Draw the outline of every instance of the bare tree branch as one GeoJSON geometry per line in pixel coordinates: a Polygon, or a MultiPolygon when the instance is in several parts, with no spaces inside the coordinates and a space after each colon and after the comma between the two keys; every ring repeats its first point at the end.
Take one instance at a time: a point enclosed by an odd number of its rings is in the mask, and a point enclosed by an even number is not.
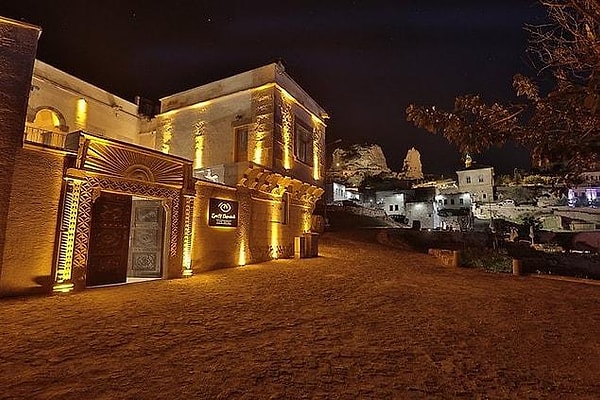
{"type": "Polygon", "coordinates": [[[518,74],[513,78],[513,86],[517,96],[524,99],[524,103],[509,105],[487,104],[477,95],[457,96],[453,111],[438,110],[435,106],[425,107],[411,104],[406,108],[407,119],[417,126],[442,135],[462,151],[479,152],[495,145],[502,145],[509,139],[530,149],[534,166],[546,168],[560,164],[572,173],[595,165],[600,168],[600,0],[539,0],[547,10],[549,23],[525,26],[525,30],[530,34],[528,53],[532,57],[540,75],[547,71],[551,72],[555,86],[544,94],[532,79],[518,74]]]}

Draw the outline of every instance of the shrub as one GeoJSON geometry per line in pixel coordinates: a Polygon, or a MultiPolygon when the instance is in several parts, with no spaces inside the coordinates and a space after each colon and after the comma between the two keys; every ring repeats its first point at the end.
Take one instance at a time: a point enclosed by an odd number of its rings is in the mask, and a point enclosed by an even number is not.
{"type": "Polygon", "coordinates": [[[497,273],[512,273],[512,259],[504,249],[496,251],[486,248],[466,248],[462,253],[462,265],[466,267],[485,269],[485,271],[497,273]]]}

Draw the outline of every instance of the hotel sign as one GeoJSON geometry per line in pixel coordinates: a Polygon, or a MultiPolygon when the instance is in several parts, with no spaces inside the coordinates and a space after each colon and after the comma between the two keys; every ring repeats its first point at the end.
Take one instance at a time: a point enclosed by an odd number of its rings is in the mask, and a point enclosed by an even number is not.
{"type": "Polygon", "coordinates": [[[238,227],[238,202],[214,198],[209,198],[209,207],[208,224],[209,226],[232,227],[238,227]]]}

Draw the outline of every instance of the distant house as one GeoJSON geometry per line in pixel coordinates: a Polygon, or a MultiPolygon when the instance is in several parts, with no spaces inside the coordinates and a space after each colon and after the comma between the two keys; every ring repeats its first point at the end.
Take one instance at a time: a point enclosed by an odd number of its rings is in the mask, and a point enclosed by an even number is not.
{"type": "Polygon", "coordinates": [[[411,198],[407,198],[405,205],[405,217],[409,224],[415,228],[426,229],[432,229],[436,228],[436,220],[434,206],[434,200],[436,192],[435,186],[419,185],[414,188],[411,198]]]}
{"type": "Polygon", "coordinates": [[[336,202],[342,201],[346,199],[345,194],[346,192],[345,185],[335,182],[330,182],[325,184],[325,200],[327,204],[332,204],[336,202]]]}
{"type": "Polygon", "coordinates": [[[333,204],[344,201],[348,200],[353,201],[360,201],[360,194],[357,188],[346,187],[344,184],[337,182],[330,182],[325,184],[325,200],[327,204],[333,204]]]}
{"type": "Polygon", "coordinates": [[[407,220],[412,227],[418,229],[435,229],[435,212],[433,202],[417,201],[406,202],[405,208],[407,220]]]}
{"type": "Polygon", "coordinates": [[[472,225],[472,214],[471,209],[472,203],[470,193],[462,192],[456,192],[444,193],[443,191],[435,195],[434,207],[435,217],[434,224],[436,228],[455,230],[468,230],[472,225]]]}
{"type": "Polygon", "coordinates": [[[580,186],[569,188],[568,193],[568,205],[573,207],[586,206],[596,206],[600,204],[600,181],[597,185],[593,186],[580,186]]]}
{"type": "Polygon", "coordinates": [[[379,208],[382,208],[386,215],[391,217],[397,219],[406,215],[405,204],[407,200],[408,194],[404,191],[377,191],[375,195],[376,195],[376,202],[379,208]]]}
{"type": "Polygon", "coordinates": [[[486,203],[494,201],[494,168],[490,166],[472,163],[471,157],[467,156],[464,169],[456,171],[458,178],[458,187],[460,192],[470,193],[473,203],[486,203]]]}
{"type": "Polygon", "coordinates": [[[568,205],[575,207],[584,206],[596,206],[600,205],[600,171],[589,171],[587,172],[583,172],[580,176],[584,182],[578,186],[570,188],[568,192],[568,205]]]}

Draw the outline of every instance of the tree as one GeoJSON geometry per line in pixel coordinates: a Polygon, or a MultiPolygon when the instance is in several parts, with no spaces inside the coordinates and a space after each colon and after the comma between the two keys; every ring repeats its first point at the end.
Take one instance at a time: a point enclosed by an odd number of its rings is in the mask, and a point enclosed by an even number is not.
{"type": "Polygon", "coordinates": [[[543,91],[533,79],[518,74],[513,77],[513,85],[520,102],[508,104],[495,103],[487,104],[479,95],[471,94],[456,97],[453,111],[438,110],[435,106],[419,106],[411,104],[406,108],[407,120],[433,133],[440,133],[463,152],[479,153],[493,146],[500,146],[511,140],[529,149],[534,167],[547,168],[558,165],[568,172],[575,173],[592,165],[600,165],[600,0],[539,0],[547,8],[549,24],[525,27],[530,36],[528,51],[533,57],[535,67],[542,76],[547,75],[551,77],[551,89],[543,91]]]}

